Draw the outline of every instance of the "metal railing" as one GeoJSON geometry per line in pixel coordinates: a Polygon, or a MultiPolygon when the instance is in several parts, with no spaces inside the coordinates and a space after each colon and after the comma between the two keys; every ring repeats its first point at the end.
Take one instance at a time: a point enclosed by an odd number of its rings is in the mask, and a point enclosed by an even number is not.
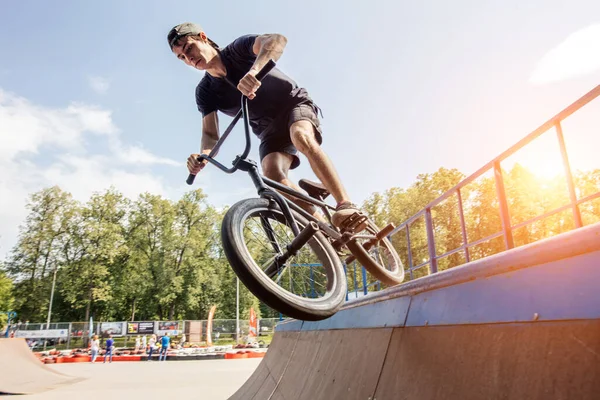
{"type": "Polygon", "coordinates": [[[505,251],[515,247],[513,231],[563,211],[571,209],[575,228],[579,228],[583,226],[579,205],[600,197],[600,191],[582,198],[578,198],[565,144],[562,126],[562,121],[595,99],[600,95],[600,84],[593,89],[583,96],[488,163],[439,197],[428,204],[420,211],[401,224],[390,233],[389,238],[399,232],[404,231],[406,235],[408,263],[408,270],[412,280],[414,271],[429,264],[429,274],[438,272],[438,260],[462,251],[467,263],[471,260],[469,249],[483,243],[499,237],[504,237],[505,251]],[[569,203],[545,213],[514,225],[511,222],[501,163],[510,156],[552,128],[555,128],[569,194],[569,203]],[[493,171],[502,230],[498,232],[472,242],[468,241],[461,190],[466,186],[491,170],[493,171]],[[462,236],[462,245],[443,254],[438,255],[436,250],[432,209],[454,195],[456,195],[462,236]],[[414,266],[411,245],[410,226],[423,216],[425,220],[426,237],[429,259],[418,265],[414,266]]]}
{"type": "Polygon", "coordinates": [[[343,266],[347,280],[346,302],[347,301],[365,296],[372,292],[381,290],[381,283],[376,280],[370,282],[367,276],[368,274],[365,268],[355,261],[348,265],[344,262],[343,266]],[[360,278],[357,277],[360,273],[360,278]]]}

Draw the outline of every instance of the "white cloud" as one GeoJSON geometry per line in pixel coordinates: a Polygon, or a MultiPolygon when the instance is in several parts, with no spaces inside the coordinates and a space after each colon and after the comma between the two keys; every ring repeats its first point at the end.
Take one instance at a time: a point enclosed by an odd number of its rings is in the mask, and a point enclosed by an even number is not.
{"type": "Polygon", "coordinates": [[[98,76],[92,76],[88,78],[88,81],[90,86],[96,93],[100,94],[104,94],[109,90],[110,86],[110,82],[105,78],[98,76]]]}
{"type": "Polygon", "coordinates": [[[147,191],[153,193],[165,195],[166,190],[161,181],[149,172],[130,171],[124,168],[115,168],[110,166],[114,160],[109,156],[100,155],[78,156],[66,154],[59,157],[59,162],[55,163],[39,172],[39,178],[44,181],[51,182],[70,192],[77,200],[86,201],[91,193],[105,190],[111,186],[115,187],[127,197],[134,198],[140,193],[147,191]]]}
{"type": "Polygon", "coordinates": [[[183,166],[184,164],[170,159],[159,157],[151,153],[142,147],[136,146],[131,146],[124,148],[119,143],[115,143],[112,147],[120,161],[127,164],[138,165],[144,165],[159,164],[175,166],[183,166]]]}
{"type": "Polygon", "coordinates": [[[544,84],[568,79],[592,73],[600,69],[600,24],[594,24],[571,34],[561,43],[546,54],[538,63],[530,78],[530,82],[536,84],[544,84]]]}
{"type": "Polygon", "coordinates": [[[56,109],[39,107],[22,98],[0,90],[0,120],[2,144],[0,148],[0,159],[11,159],[22,153],[38,153],[40,148],[47,146],[57,148],[62,150],[81,151],[83,145],[81,141],[83,132],[100,135],[115,135],[118,131],[112,122],[111,112],[96,107],[74,104],[65,109],[56,109]]]}
{"type": "Polygon", "coordinates": [[[0,259],[4,257],[15,243],[19,225],[23,222],[26,215],[25,205],[30,194],[43,188],[56,185],[69,192],[78,200],[86,201],[93,192],[101,191],[113,186],[128,197],[135,198],[139,193],[147,191],[164,195],[172,192],[172,188],[166,186],[160,178],[150,172],[148,166],[155,164],[179,166],[178,162],[157,156],[138,145],[128,145],[123,142],[120,131],[114,124],[109,110],[84,104],[72,104],[64,108],[49,108],[34,104],[23,98],[0,90],[0,259]],[[86,137],[92,135],[106,141],[107,146],[86,147],[86,137]],[[109,154],[99,154],[96,148],[109,148],[109,154]]]}
{"type": "Polygon", "coordinates": [[[118,133],[118,130],[112,121],[112,112],[100,108],[79,103],[72,103],[66,110],[67,114],[78,118],[79,124],[79,129],[85,131],[89,131],[93,133],[104,135],[114,135],[118,133]]]}

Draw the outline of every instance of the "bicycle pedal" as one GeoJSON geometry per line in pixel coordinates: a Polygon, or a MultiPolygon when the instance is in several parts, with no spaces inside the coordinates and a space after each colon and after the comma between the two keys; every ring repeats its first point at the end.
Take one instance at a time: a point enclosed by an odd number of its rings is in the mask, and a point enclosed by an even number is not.
{"type": "Polygon", "coordinates": [[[358,227],[364,229],[363,225],[367,223],[368,217],[361,213],[356,212],[349,217],[341,224],[340,229],[343,232],[350,232],[354,233],[358,232],[358,227]]]}

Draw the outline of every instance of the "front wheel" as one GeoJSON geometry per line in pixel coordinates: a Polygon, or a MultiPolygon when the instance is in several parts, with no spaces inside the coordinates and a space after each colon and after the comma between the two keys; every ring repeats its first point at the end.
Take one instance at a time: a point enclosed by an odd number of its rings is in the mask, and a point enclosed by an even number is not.
{"type": "MultiPolygon", "coordinates": [[[[222,224],[221,233],[224,251],[229,262],[237,276],[254,295],[270,307],[290,317],[302,320],[321,320],[329,317],[339,310],[344,301],[346,293],[346,281],[343,267],[333,247],[321,232],[317,232],[297,254],[289,258],[284,265],[274,270],[273,263],[277,256],[281,255],[294,238],[294,234],[277,204],[266,199],[253,198],[243,200],[235,204],[227,211],[222,224]]],[[[291,211],[301,231],[309,223],[304,217],[292,210],[291,211]]]]}

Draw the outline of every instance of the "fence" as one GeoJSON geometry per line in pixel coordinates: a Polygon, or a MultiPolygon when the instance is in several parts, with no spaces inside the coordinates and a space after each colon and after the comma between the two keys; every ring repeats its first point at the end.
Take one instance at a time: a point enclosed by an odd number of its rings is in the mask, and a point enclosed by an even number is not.
{"type": "Polygon", "coordinates": [[[369,279],[366,269],[355,261],[348,265],[344,263],[343,265],[347,278],[348,285],[347,286],[346,301],[359,298],[360,297],[365,296],[370,292],[381,290],[381,284],[378,280],[369,279]]]}
{"type": "Polygon", "coordinates": [[[412,280],[413,272],[424,267],[428,267],[427,275],[438,272],[438,261],[455,253],[463,252],[466,263],[471,260],[469,250],[475,246],[502,236],[504,242],[504,249],[508,250],[515,247],[513,232],[517,229],[530,225],[540,220],[567,210],[571,211],[574,229],[584,226],[579,206],[584,203],[600,198],[600,190],[580,198],[575,187],[571,167],[563,133],[563,121],[577,111],[595,99],[600,95],[600,84],[504,152],[458,184],[430,203],[417,213],[397,227],[389,236],[390,238],[400,232],[404,233],[406,241],[408,269],[412,280]],[[537,216],[515,224],[511,223],[511,218],[502,169],[502,162],[540,136],[550,131],[553,127],[555,131],[563,166],[569,197],[569,203],[537,216]],[[465,221],[464,202],[460,192],[469,184],[481,177],[489,171],[493,171],[496,193],[496,198],[501,224],[501,230],[483,238],[473,241],[469,241],[465,221]],[[432,209],[453,196],[456,204],[459,217],[462,237],[462,245],[439,255],[437,254],[435,238],[434,217],[432,209]],[[415,265],[411,243],[410,226],[423,218],[425,222],[427,252],[429,258],[415,265]]]}
{"type": "MultiPolygon", "coordinates": [[[[22,323],[12,324],[9,330],[14,337],[27,339],[36,350],[50,346],[65,349],[78,348],[86,346],[86,341],[90,336],[90,324],[86,322],[59,322],[50,324],[40,323],[22,323]]],[[[177,342],[186,331],[186,324],[193,321],[137,321],[131,322],[119,321],[117,322],[93,322],[91,332],[103,339],[107,338],[109,334],[113,336],[117,347],[134,347],[137,336],[148,336],[154,334],[161,335],[167,332],[177,342]]],[[[240,333],[236,336],[236,319],[214,319],[212,325],[212,339],[216,344],[233,342],[239,337],[248,336],[249,328],[249,320],[239,320],[240,333]]],[[[280,320],[279,318],[264,318],[258,320],[258,330],[259,336],[268,336],[272,335],[274,327],[280,320]]],[[[201,320],[202,326],[203,342],[206,342],[207,320],[201,320]]]]}

